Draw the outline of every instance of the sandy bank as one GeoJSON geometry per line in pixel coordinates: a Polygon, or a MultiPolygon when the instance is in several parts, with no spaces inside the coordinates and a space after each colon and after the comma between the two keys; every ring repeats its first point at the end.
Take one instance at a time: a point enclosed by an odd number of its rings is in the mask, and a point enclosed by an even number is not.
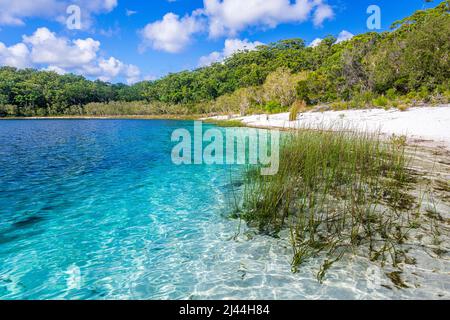
{"type": "Polygon", "coordinates": [[[285,129],[294,128],[316,127],[335,128],[349,127],[358,130],[379,131],[383,134],[390,135],[406,135],[411,143],[419,144],[436,147],[443,147],[450,150],[450,104],[431,107],[424,107],[412,108],[407,111],[402,112],[395,109],[390,110],[378,109],[336,111],[316,112],[310,112],[299,114],[297,121],[289,121],[289,113],[276,114],[272,115],[256,115],[241,117],[237,118],[249,126],[255,127],[274,128],[281,128],[285,129]]]}

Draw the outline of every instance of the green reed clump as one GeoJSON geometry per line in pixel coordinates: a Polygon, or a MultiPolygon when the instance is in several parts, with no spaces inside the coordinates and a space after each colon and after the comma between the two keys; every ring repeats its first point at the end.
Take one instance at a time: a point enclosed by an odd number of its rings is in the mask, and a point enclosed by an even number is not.
{"type": "Polygon", "coordinates": [[[374,261],[391,262],[394,266],[406,258],[400,246],[408,237],[410,216],[417,207],[414,202],[405,192],[410,180],[406,167],[408,162],[405,152],[405,144],[401,143],[402,139],[381,140],[378,135],[361,132],[314,130],[303,130],[285,135],[280,148],[280,165],[279,174],[272,176],[261,176],[257,167],[250,167],[246,174],[242,210],[242,216],[250,226],[258,227],[261,232],[273,235],[286,228],[290,229],[290,238],[294,254],[292,262],[293,272],[297,271],[299,266],[309,258],[325,254],[324,263],[317,275],[318,280],[322,281],[328,269],[348,252],[363,254],[374,261]]]}

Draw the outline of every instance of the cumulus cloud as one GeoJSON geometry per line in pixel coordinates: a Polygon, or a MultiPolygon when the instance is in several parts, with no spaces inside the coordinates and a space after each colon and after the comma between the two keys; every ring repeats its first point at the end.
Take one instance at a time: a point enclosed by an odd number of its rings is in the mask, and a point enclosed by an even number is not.
{"type": "Polygon", "coordinates": [[[29,57],[30,53],[27,46],[22,43],[17,44],[9,47],[7,47],[0,41],[0,65],[4,65],[19,68],[25,68],[31,66],[29,57]]]}
{"type": "Polygon", "coordinates": [[[63,69],[59,67],[55,66],[47,66],[49,67],[42,69],[45,71],[55,72],[56,73],[60,75],[63,75],[67,73],[66,70],[63,69]]]}
{"type": "Polygon", "coordinates": [[[208,55],[200,57],[198,65],[200,66],[198,67],[205,67],[217,62],[221,61],[225,58],[224,57],[222,52],[214,51],[208,55]]]}
{"type": "Polygon", "coordinates": [[[39,17],[40,18],[47,18],[64,22],[67,15],[66,10],[69,5],[77,5],[81,8],[82,16],[85,20],[81,23],[86,27],[90,25],[92,15],[109,12],[117,6],[117,0],[34,0],[30,1],[6,0],[0,0],[0,25],[24,25],[27,18],[39,17]]]}
{"type": "MultiPolygon", "coordinates": [[[[354,34],[346,30],[342,30],[338,35],[335,43],[340,43],[349,40],[354,37],[354,34]]],[[[324,40],[321,38],[316,38],[316,39],[312,41],[309,45],[309,47],[315,47],[319,45],[324,40]]]]}
{"type": "Polygon", "coordinates": [[[96,59],[98,51],[100,47],[100,42],[96,41],[91,38],[74,40],[70,41],[65,38],[59,38],[47,28],[39,28],[30,36],[23,36],[23,43],[30,45],[31,49],[31,59],[34,64],[50,64],[65,68],[71,69],[80,65],[84,65],[90,63],[96,59]]]}
{"type": "Polygon", "coordinates": [[[314,39],[310,44],[309,47],[316,47],[324,40],[320,38],[318,38],[314,39]]]}
{"type": "Polygon", "coordinates": [[[124,65],[124,71],[126,79],[128,84],[133,84],[140,81],[141,79],[141,72],[139,68],[137,66],[133,65],[124,65]]]}
{"type": "MultiPolygon", "coordinates": [[[[223,36],[234,37],[240,32],[250,27],[273,28],[283,23],[298,23],[311,19],[315,25],[319,26],[326,20],[331,19],[334,14],[332,8],[323,0],[245,0],[204,0],[203,8],[195,10],[191,15],[187,15],[182,18],[173,13],[168,13],[161,20],[150,23],[141,32],[143,39],[143,46],[163,51],[174,53],[180,52],[191,42],[194,35],[198,33],[208,33],[211,38],[215,38],[223,36]]],[[[212,58],[218,55],[213,53],[212,58]]]]}
{"type": "Polygon", "coordinates": [[[218,37],[224,35],[234,35],[248,27],[255,26],[259,26],[267,28],[273,28],[282,23],[299,22],[303,22],[307,20],[314,11],[314,22],[316,25],[331,17],[332,11],[331,7],[321,0],[298,0],[294,1],[286,0],[273,0],[269,1],[263,0],[248,0],[244,1],[238,0],[204,0],[204,12],[209,21],[209,33],[211,37],[218,37]]]}
{"type": "Polygon", "coordinates": [[[138,82],[140,78],[141,73],[138,67],[133,65],[127,65],[122,62],[114,57],[107,58],[109,59],[100,58],[93,64],[82,66],[82,73],[88,76],[95,77],[103,81],[110,81],[115,78],[119,76],[125,77],[128,84],[132,84],[138,82]]]}
{"type": "Polygon", "coordinates": [[[257,41],[253,42],[250,42],[246,39],[242,40],[238,39],[227,39],[224,45],[224,49],[220,52],[216,51],[206,56],[201,57],[199,61],[199,66],[202,67],[210,65],[216,62],[219,62],[231,56],[235,53],[240,51],[251,50],[255,50],[258,46],[265,45],[262,43],[257,41]]]}
{"type": "Polygon", "coordinates": [[[91,38],[70,40],[66,38],[58,36],[46,28],[38,28],[31,36],[23,36],[23,41],[11,47],[7,47],[0,41],[0,65],[5,65],[20,68],[33,67],[56,72],[60,74],[70,72],[100,79],[104,81],[111,81],[118,77],[124,77],[129,84],[134,83],[140,80],[140,71],[137,66],[126,64],[113,57],[105,58],[99,55],[101,43],[91,38]]]}
{"type": "Polygon", "coordinates": [[[340,32],[337,38],[337,39],[336,43],[340,43],[349,40],[354,37],[354,33],[353,35],[351,32],[344,30],[340,32]]]}
{"type": "Polygon", "coordinates": [[[56,16],[57,12],[61,12],[64,8],[62,4],[54,0],[40,0],[28,1],[6,0],[2,0],[0,3],[0,25],[24,25],[25,23],[23,19],[30,17],[47,17],[56,16]],[[47,10],[43,10],[44,7],[47,10]]]}
{"type": "Polygon", "coordinates": [[[180,18],[177,14],[169,13],[164,16],[162,20],[148,24],[141,32],[144,42],[144,48],[149,46],[154,49],[174,53],[182,51],[186,45],[190,43],[193,34],[202,30],[202,23],[197,14],[190,15],[180,18]]]}
{"type": "Polygon", "coordinates": [[[322,3],[317,6],[317,8],[314,13],[313,22],[315,26],[321,26],[325,20],[330,20],[334,17],[334,13],[331,7],[332,6],[330,6],[326,4],[322,3]]]}
{"type": "Polygon", "coordinates": [[[263,43],[258,41],[252,42],[250,42],[246,39],[242,40],[236,39],[227,39],[225,42],[225,46],[223,51],[224,57],[228,57],[239,51],[249,50],[250,51],[255,49],[259,46],[264,45],[263,43]]]}

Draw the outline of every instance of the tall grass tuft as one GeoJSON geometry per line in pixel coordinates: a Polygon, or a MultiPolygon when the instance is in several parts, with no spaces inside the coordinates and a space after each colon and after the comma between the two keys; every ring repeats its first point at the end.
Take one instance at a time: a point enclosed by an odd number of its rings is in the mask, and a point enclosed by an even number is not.
{"type": "Polygon", "coordinates": [[[325,254],[324,262],[317,274],[318,281],[322,281],[327,270],[348,252],[359,252],[374,261],[396,265],[406,257],[399,245],[407,238],[409,216],[416,207],[413,200],[403,191],[409,183],[409,176],[406,168],[408,160],[405,154],[405,145],[396,140],[384,141],[376,134],[343,130],[337,132],[324,130],[302,130],[295,132],[287,133],[281,145],[279,174],[272,176],[261,176],[257,167],[250,167],[245,175],[244,196],[241,210],[242,216],[250,226],[258,227],[261,232],[273,235],[286,228],[290,231],[290,239],[293,250],[292,269],[295,273],[301,264],[310,258],[325,254]]]}

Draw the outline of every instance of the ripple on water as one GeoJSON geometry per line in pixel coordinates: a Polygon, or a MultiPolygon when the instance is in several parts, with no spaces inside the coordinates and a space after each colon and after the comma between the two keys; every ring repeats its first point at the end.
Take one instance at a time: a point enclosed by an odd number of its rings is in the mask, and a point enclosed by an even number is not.
{"type": "MultiPolygon", "coordinates": [[[[0,227],[0,298],[6,299],[311,299],[436,298],[440,294],[449,299],[449,264],[444,262],[434,270],[416,269],[416,279],[406,279],[412,283],[420,283],[420,287],[406,290],[388,289],[382,286],[389,282],[383,271],[361,258],[352,257],[339,262],[330,270],[323,285],[318,284],[314,271],[321,265],[319,259],[310,261],[295,275],[290,270],[291,248],[285,237],[278,239],[254,234],[238,221],[227,219],[227,209],[232,191],[241,186],[238,180],[230,181],[230,171],[235,173],[236,168],[213,166],[172,166],[170,159],[172,129],[183,127],[192,130],[192,123],[179,121],[144,121],[94,120],[90,121],[7,121],[0,126],[0,227]]],[[[430,258],[424,255],[417,258],[426,266],[430,258]]]]}

